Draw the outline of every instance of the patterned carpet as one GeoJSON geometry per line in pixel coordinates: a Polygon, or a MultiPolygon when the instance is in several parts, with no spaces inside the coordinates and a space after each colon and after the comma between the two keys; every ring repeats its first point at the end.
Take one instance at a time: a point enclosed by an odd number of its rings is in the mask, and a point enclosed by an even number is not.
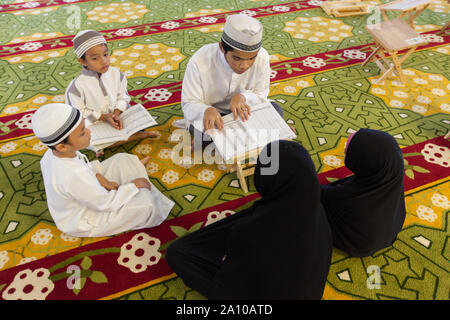
{"type": "MultiPolygon", "coordinates": [[[[242,11],[259,19],[265,28],[263,45],[271,56],[271,98],[283,107],[285,120],[298,131],[298,140],[310,153],[322,182],[326,183],[350,174],[344,166],[344,146],[349,134],[363,127],[386,131],[394,136],[403,149],[405,161],[405,188],[407,216],[403,229],[394,245],[366,258],[352,258],[335,249],[323,299],[450,299],[450,248],[449,243],[450,175],[450,142],[442,137],[450,130],[449,79],[450,33],[439,30],[450,19],[448,2],[435,0],[415,21],[417,30],[428,42],[403,63],[406,85],[394,79],[375,84],[379,71],[375,64],[360,66],[371,50],[372,39],[363,27],[376,15],[336,18],[325,15],[318,0],[290,2],[286,1],[216,0],[179,1],[141,0],[120,1],[58,0],[24,1],[0,0],[0,189],[0,299],[204,299],[201,295],[187,287],[169,268],[164,259],[164,251],[171,241],[248,206],[257,198],[252,179],[248,179],[250,192],[244,195],[235,174],[227,174],[222,166],[203,164],[179,166],[170,161],[170,151],[177,143],[173,122],[182,118],[180,103],[181,83],[186,65],[193,53],[203,45],[219,40],[226,14],[242,11]],[[146,169],[153,183],[176,203],[167,221],[157,228],[140,230],[106,238],[73,238],[58,231],[48,211],[39,161],[46,148],[32,134],[30,123],[34,110],[43,104],[64,101],[64,90],[81,68],[71,48],[73,36],[79,29],[100,29],[109,42],[113,64],[126,74],[133,103],[142,103],[159,123],[148,131],[158,131],[160,137],[127,144],[106,152],[105,159],[118,151],[152,157],[146,169]],[[75,282],[77,273],[82,281],[75,282]]],[[[372,6],[388,1],[365,1],[372,6]]],[[[94,159],[94,153],[85,152],[90,159],[94,159]]]]}

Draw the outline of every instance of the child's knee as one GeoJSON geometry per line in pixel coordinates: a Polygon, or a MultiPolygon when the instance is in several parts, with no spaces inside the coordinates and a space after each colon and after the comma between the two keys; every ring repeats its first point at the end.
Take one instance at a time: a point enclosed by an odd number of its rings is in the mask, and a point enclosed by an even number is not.
{"type": "Polygon", "coordinates": [[[113,156],[115,159],[122,160],[129,160],[136,157],[137,159],[137,156],[132,154],[124,153],[118,153],[113,156]]]}

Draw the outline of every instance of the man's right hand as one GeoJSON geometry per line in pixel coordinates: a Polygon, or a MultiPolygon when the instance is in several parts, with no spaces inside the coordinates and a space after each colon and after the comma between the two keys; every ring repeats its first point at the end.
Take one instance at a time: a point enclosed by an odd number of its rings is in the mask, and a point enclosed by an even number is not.
{"type": "Polygon", "coordinates": [[[206,132],[207,130],[216,128],[220,130],[224,129],[223,128],[223,121],[222,117],[215,107],[209,107],[204,113],[203,121],[204,131],[206,132]]]}

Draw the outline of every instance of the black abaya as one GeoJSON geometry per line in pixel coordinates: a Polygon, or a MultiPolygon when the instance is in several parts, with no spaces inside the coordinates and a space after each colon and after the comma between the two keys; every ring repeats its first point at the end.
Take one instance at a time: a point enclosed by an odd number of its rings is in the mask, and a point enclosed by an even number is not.
{"type": "Polygon", "coordinates": [[[255,186],[262,199],[255,202],[252,207],[177,240],[167,249],[166,258],[169,265],[191,288],[197,290],[208,298],[219,299],[321,299],[331,261],[331,232],[320,199],[320,188],[314,166],[306,150],[296,142],[279,141],[270,144],[264,149],[258,158],[254,176],[255,186]],[[279,166],[276,174],[268,175],[264,171],[275,164],[279,166]],[[263,154],[269,154],[272,161],[265,166],[263,154]],[[221,260],[226,254],[226,260],[221,260]]]}
{"type": "Polygon", "coordinates": [[[406,214],[404,196],[404,169],[402,153],[397,143],[393,137],[385,132],[368,129],[361,129],[353,137],[348,146],[345,158],[345,166],[355,174],[322,187],[321,200],[325,208],[332,232],[334,246],[348,253],[352,256],[368,256],[392,244],[395,240],[403,225],[406,214]]]}

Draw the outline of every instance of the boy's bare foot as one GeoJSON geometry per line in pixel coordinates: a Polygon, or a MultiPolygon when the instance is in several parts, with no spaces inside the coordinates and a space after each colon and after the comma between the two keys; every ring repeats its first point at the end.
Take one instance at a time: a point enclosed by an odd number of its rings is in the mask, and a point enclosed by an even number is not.
{"type": "Polygon", "coordinates": [[[140,160],[140,161],[144,166],[149,162],[150,158],[150,156],[146,156],[145,158],[141,159],[140,160]]]}
{"type": "Polygon", "coordinates": [[[147,133],[149,138],[158,138],[160,136],[159,132],[155,131],[148,131],[147,133]]]}
{"type": "Polygon", "coordinates": [[[153,131],[154,132],[144,131],[139,131],[133,135],[135,139],[133,140],[139,140],[147,138],[155,138],[159,136],[158,133],[153,131]]]}

